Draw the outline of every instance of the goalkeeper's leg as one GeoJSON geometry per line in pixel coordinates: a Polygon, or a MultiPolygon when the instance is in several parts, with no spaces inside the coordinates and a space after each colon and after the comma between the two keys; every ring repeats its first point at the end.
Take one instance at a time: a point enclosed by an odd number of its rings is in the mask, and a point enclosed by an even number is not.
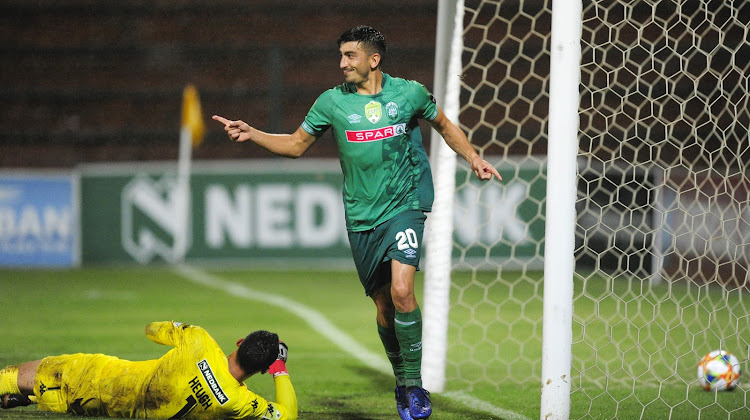
{"type": "Polygon", "coordinates": [[[16,394],[20,394],[20,390],[18,387],[18,375],[20,366],[16,365],[17,366],[8,366],[1,370],[0,371],[0,395],[16,394]]]}
{"type": "Polygon", "coordinates": [[[41,361],[33,361],[24,363],[20,365],[8,366],[0,370],[0,407],[6,409],[28,405],[32,403],[28,396],[33,393],[33,383],[37,367],[41,361]]]}
{"type": "Polygon", "coordinates": [[[42,360],[34,360],[36,361],[25,362],[19,365],[5,367],[4,369],[0,370],[0,395],[11,394],[22,394],[29,395],[33,394],[34,381],[38,367],[42,360]]]}

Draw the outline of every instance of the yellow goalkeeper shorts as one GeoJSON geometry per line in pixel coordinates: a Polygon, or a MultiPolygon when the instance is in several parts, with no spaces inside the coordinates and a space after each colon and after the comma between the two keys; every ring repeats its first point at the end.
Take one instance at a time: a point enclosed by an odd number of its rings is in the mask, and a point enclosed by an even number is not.
{"type": "Polygon", "coordinates": [[[82,415],[91,415],[95,416],[101,414],[97,381],[105,363],[109,362],[114,357],[100,354],[73,354],[69,355],[53,356],[43,359],[37,370],[34,383],[34,393],[37,398],[38,408],[44,411],[63,413],[67,412],[82,415]]]}

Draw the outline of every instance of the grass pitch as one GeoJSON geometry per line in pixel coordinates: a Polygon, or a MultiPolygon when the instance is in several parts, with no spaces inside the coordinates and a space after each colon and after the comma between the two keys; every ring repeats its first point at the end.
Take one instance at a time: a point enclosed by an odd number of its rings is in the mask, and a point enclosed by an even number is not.
{"type": "MultiPolygon", "coordinates": [[[[348,419],[373,420],[397,418],[393,398],[393,377],[382,364],[366,362],[371,355],[386,363],[376,329],[373,303],[365,297],[353,271],[273,271],[238,269],[197,270],[198,275],[168,267],[103,267],[66,270],[0,270],[0,367],[57,354],[80,352],[111,354],[130,361],[158,358],[169,349],[151,342],[143,334],[144,326],[154,320],[176,320],[204,326],[227,352],[233,351],[236,339],[257,328],[276,331],[290,346],[289,370],[298,395],[301,419],[348,419]],[[350,342],[333,340],[320,329],[343,333],[350,342]]],[[[745,386],[731,393],[706,393],[681,378],[659,378],[659,369],[627,364],[631,355],[618,353],[622,347],[653,354],[668,352],[681,355],[693,347],[690,340],[676,340],[673,331],[681,327],[670,315],[694,306],[688,302],[724,301],[723,296],[696,296],[692,290],[670,290],[670,298],[664,298],[657,289],[640,297],[631,295],[632,287],[596,294],[603,279],[592,278],[576,285],[572,410],[570,418],[603,419],[750,419],[745,386]],[[635,386],[616,378],[623,369],[639,377],[635,386]],[[601,364],[587,365],[592,359],[619,361],[622,367],[601,364]],[[623,300],[638,310],[617,310],[623,300]],[[615,349],[605,341],[625,336],[615,349]],[[643,318],[658,310],[661,322],[643,318]]],[[[499,314],[494,306],[480,305],[476,308],[454,307],[451,313],[452,325],[463,323],[472,318],[496,326],[484,330],[463,329],[461,341],[476,344],[468,355],[463,346],[452,346],[448,359],[470,366],[457,373],[449,368],[447,393],[433,394],[434,420],[515,420],[540,418],[540,398],[538,369],[541,358],[541,331],[529,331],[537,317],[541,326],[541,300],[534,284],[542,278],[540,274],[527,285],[508,279],[513,288],[493,287],[490,292],[506,302],[499,314]],[[498,317],[520,320],[512,329],[492,321],[498,317]],[[514,365],[527,372],[526,380],[502,380],[505,376],[518,374],[514,365]],[[472,362],[484,376],[455,380],[456,375],[472,376],[472,362]],[[518,363],[516,344],[521,343],[526,362],[518,363]],[[493,350],[492,342],[512,343],[493,350]]],[[[73,416],[42,413],[31,407],[0,411],[0,419],[61,419],[73,416]]],[[[485,294],[481,277],[470,279],[457,272],[453,281],[464,290],[464,301],[472,301],[471,293],[485,294]]],[[[246,382],[249,388],[268,398],[274,399],[273,381],[267,375],[253,376],[246,382]]],[[[692,363],[678,369],[685,378],[693,378],[695,367],[692,363]]],[[[748,313],[748,304],[739,297],[735,313],[748,313]]],[[[416,289],[421,303],[422,277],[418,276],[416,289]]],[[[453,327],[448,340],[459,340],[453,327]]],[[[647,353],[633,360],[650,360],[647,353]]],[[[750,334],[743,325],[740,334],[750,334]]],[[[678,364],[691,357],[680,357],[678,364]]]]}
{"type": "MultiPolygon", "coordinates": [[[[127,360],[142,360],[160,357],[168,348],[151,342],[143,335],[144,327],[153,320],[177,320],[202,326],[207,329],[227,353],[233,351],[237,339],[256,329],[268,329],[276,332],[291,346],[288,367],[298,396],[301,419],[397,419],[393,397],[393,376],[366,365],[322,336],[297,315],[278,306],[230,294],[220,290],[191,282],[168,267],[158,268],[117,267],[67,270],[0,270],[0,316],[3,325],[0,343],[0,367],[58,354],[78,352],[111,354],[127,360]]],[[[212,276],[261,292],[279,295],[313,308],[366,349],[379,355],[383,352],[375,327],[374,305],[365,297],[354,272],[258,271],[213,271],[212,276]]],[[[498,419],[507,418],[472,409],[455,399],[434,395],[435,412],[431,419],[498,419]]],[[[73,417],[39,412],[32,406],[0,411],[0,419],[52,419],[73,417]]],[[[256,375],[245,381],[249,388],[267,398],[274,399],[273,383],[268,375],[256,375]]]]}

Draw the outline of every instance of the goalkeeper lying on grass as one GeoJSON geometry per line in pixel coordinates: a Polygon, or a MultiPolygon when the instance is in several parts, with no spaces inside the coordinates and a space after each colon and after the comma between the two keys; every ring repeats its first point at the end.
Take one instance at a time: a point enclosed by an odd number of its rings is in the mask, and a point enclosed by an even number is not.
{"type": "Polygon", "coordinates": [[[273,333],[266,331],[256,331],[237,341],[237,350],[226,356],[212,337],[202,328],[176,322],[151,322],[146,328],[146,336],[156,343],[175,346],[159,359],[133,362],[101,354],[78,354],[54,356],[0,369],[0,403],[5,409],[37,402],[39,410],[96,416],[165,419],[296,419],[298,414],[296,396],[286,368],[287,346],[273,333]],[[252,375],[266,372],[272,374],[275,382],[277,402],[268,401],[247,389],[243,382],[252,375]]]}

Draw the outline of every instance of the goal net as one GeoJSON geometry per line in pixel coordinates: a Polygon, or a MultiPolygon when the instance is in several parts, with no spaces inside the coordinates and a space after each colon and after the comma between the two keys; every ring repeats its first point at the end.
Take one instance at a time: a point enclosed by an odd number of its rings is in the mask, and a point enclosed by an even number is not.
{"type": "MultiPolygon", "coordinates": [[[[750,2],[697,0],[583,1],[578,120],[579,132],[575,232],[575,264],[573,308],[570,418],[740,418],[748,413],[749,387],[744,384],[731,393],[707,393],[698,386],[697,364],[707,352],[721,348],[738,356],[745,384],[750,381],[750,176],[750,2]]],[[[546,207],[545,186],[558,180],[546,178],[547,156],[552,0],[464,0],[460,73],[446,75],[461,80],[456,96],[459,123],[479,152],[500,170],[504,182],[480,183],[459,159],[453,196],[452,272],[445,367],[446,389],[496,393],[520,389],[538,393],[542,354],[542,307],[545,216],[556,209],[546,207]],[[468,220],[479,220],[479,230],[468,233],[460,227],[468,220]]],[[[429,264],[426,268],[425,302],[431,289],[429,264]]]]}

